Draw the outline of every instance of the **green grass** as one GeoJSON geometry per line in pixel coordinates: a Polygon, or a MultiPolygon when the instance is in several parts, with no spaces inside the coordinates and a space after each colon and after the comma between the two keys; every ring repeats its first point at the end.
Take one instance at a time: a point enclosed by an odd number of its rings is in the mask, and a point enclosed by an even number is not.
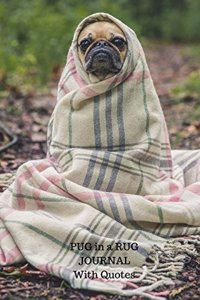
{"type": "Polygon", "coordinates": [[[184,46],[184,49],[180,52],[184,55],[187,56],[193,61],[196,63],[196,62],[200,62],[200,44],[198,43],[196,44],[187,45],[185,48],[184,46]]]}
{"type": "Polygon", "coordinates": [[[172,96],[175,100],[190,99],[192,98],[196,99],[200,99],[200,71],[194,71],[180,84],[171,90],[172,96]]]}

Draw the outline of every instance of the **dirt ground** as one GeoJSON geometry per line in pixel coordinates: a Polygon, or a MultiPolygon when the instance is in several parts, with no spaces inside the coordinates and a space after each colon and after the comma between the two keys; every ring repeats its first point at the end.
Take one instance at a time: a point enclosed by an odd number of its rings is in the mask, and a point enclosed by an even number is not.
{"type": "MultiPolygon", "coordinates": [[[[14,171],[24,162],[28,160],[45,158],[46,152],[46,134],[48,121],[55,104],[56,94],[56,84],[54,81],[44,93],[36,92],[31,95],[24,96],[12,91],[8,91],[0,94],[0,173],[10,172],[14,171]],[[12,138],[17,137],[17,143],[5,150],[3,148],[8,142],[8,134],[12,138]],[[10,132],[6,132],[8,128],[10,132]]],[[[186,99],[182,101],[175,101],[171,95],[170,90],[183,80],[190,72],[197,69],[197,64],[193,62],[189,56],[184,55],[183,46],[177,45],[159,45],[146,46],[145,51],[150,70],[160,99],[167,122],[171,140],[172,148],[179,148],[195,149],[199,148],[200,142],[200,121],[193,116],[195,108],[199,104],[199,100],[192,99],[186,99]]],[[[15,267],[0,268],[0,299],[50,299],[54,300],[65,299],[103,300],[110,299],[115,300],[132,299],[143,299],[138,297],[126,297],[100,294],[96,292],[73,290],[63,280],[45,274],[35,269],[28,265],[22,265],[15,267]]],[[[198,257],[190,257],[185,263],[184,272],[179,274],[174,278],[175,286],[172,286],[167,295],[167,299],[185,300],[196,299],[200,299],[200,256],[198,257]]]]}

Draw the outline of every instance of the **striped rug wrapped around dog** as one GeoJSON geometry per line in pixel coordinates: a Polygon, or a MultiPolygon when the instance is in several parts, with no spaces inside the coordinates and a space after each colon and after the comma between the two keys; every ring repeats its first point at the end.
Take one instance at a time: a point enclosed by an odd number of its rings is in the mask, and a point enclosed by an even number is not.
{"type": "Polygon", "coordinates": [[[57,102],[48,127],[48,155],[46,159],[27,162],[18,169],[15,181],[0,197],[0,265],[8,265],[25,260],[37,268],[62,278],[69,282],[72,287],[95,290],[124,295],[142,295],[154,299],[164,299],[162,295],[152,291],[160,285],[173,283],[167,276],[183,269],[184,259],[188,254],[195,255],[195,243],[199,244],[198,235],[200,231],[200,151],[171,151],[165,120],[149,71],[142,48],[134,32],[122,22],[107,14],[99,13],[91,16],[82,21],[76,30],[59,85],[57,102]],[[117,24],[126,35],[128,46],[127,56],[121,71],[108,79],[94,83],[90,81],[81,64],[77,52],[77,37],[86,24],[99,20],[109,20],[117,24]]]}

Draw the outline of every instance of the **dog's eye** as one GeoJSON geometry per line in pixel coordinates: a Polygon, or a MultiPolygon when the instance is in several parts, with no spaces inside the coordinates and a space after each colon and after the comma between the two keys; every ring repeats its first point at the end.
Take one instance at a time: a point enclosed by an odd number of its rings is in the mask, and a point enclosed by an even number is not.
{"type": "Polygon", "coordinates": [[[115,37],[112,41],[113,44],[120,49],[123,49],[126,43],[126,42],[123,38],[119,37],[115,37]]]}
{"type": "Polygon", "coordinates": [[[81,50],[81,51],[85,52],[90,45],[91,44],[91,40],[86,38],[87,39],[82,40],[79,45],[81,50]]]}

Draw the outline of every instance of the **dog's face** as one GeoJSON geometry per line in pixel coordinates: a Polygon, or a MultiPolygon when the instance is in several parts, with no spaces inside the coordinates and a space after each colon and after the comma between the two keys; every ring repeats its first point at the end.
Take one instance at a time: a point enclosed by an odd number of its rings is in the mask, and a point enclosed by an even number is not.
{"type": "Polygon", "coordinates": [[[84,68],[89,74],[93,79],[93,81],[99,81],[104,79],[110,77],[119,72],[122,67],[126,54],[127,48],[127,44],[126,39],[123,33],[118,26],[113,23],[104,21],[100,21],[87,25],[80,33],[78,39],[78,54],[84,68]]]}

